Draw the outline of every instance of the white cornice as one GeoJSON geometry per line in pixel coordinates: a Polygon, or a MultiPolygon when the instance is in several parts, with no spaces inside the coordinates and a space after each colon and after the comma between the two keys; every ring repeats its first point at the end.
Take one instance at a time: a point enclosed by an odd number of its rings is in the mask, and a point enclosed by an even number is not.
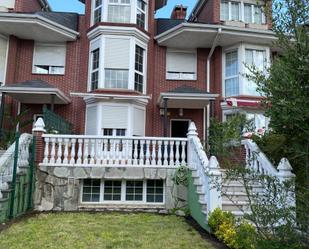
{"type": "Polygon", "coordinates": [[[91,40],[103,34],[106,35],[113,35],[132,36],[145,43],[148,43],[150,37],[146,34],[135,27],[130,27],[112,26],[99,26],[88,32],[87,37],[91,40]]]}

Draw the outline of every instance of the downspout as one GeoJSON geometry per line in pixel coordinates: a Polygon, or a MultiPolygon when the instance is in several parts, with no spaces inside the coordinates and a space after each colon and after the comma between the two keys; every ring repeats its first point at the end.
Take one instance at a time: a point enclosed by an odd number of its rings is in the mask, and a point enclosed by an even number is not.
{"type": "MultiPolygon", "coordinates": [[[[207,71],[206,80],[206,86],[207,92],[210,92],[210,61],[214,52],[215,48],[216,48],[222,32],[222,28],[218,28],[218,30],[216,36],[213,41],[212,46],[207,58],[207,68],[206,73],[207,71]]],[[[205,109],[204,107],[204,114],[206,110],[207,116],[206,127],[204,127],[204,131],[206,130],[208,132],[204,132],[204,138],[205,144],[206,146],[206,139],[208,140],[209,134],[210,120],[210,102],[205,109]]],[[[204,122],[204,126],[205,126],[205,120],[204,122]]],[[[207,145],[208,143],[208,141],[207,140],[207,145]]]]}

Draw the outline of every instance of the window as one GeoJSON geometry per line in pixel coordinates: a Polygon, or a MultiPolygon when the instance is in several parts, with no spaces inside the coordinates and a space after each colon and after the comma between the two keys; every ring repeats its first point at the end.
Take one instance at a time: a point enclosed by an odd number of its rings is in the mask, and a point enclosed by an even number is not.
{"type": "Polygon", "coordinates": [[[196,78],[196,65],[197,63],[196,52],[182,51],[172,51],[167,50],[166,59],[166,67],[167,73],[166,78],[172,80],[195,80],[196,78]]]}
{"type": "Polygon", "coordinates": [[[250,4],[244,4],[244,19],[245,23],[253,23],[252,9],[252,5],[250,4]]]}
{"type": "Polygon", "coordinates": [[[137,45],[136,44],[135,55],[135,84],[134,89],[142,93],[143,92],[144,78],[144,49],[137,45]]]}
{"type": "Polygon", "coordinates": [[[126,184],[126,201],[142,201],[143,199],[143,181],[127,181],[126,184]]]}
{"type": "Polygon", "coordinates": [[[220,19],[223,21],[242,21],[246,23],[250,23],[263,24],[265,23],[265,16],[262,10],[262,7],[257,5],[248,3],[244,3],[243,1],[221,1],[220,10],[220,19]]]}
{"type": "Polygon", "coordinates": [[[252,120],[254,127],[256,131],[260,129],[262,129],[267,130],[269,125],[270,119],[262,114],[263,113],[247,113],[246,116],[247,120],[252,120]]]}
{"type": "Polygon", "coordinates": [[[59,74],[63,75],[65,72],[66,49],[66,45],[57,45],[39,44],[35,44],[33,62],[33,73],[40,74],[59,74]]]}
{"type": "Polygon", "coordinates": [[[128,89],[129,77],[129,70],[130,48],[130,39],[110,38],[105,38],[105,57],[104,61],[105,65],[105,88],[113,88],[128,89]]]}
{"type": "Polygon", "coordinates": [[[138,26],[143,29],[145,29],[145,24],[146,8],[146,3],[142,0],[137,0],[137,5],[136,22],[137,26],[138,26]]]}
{"type": "Polygon", "coordinates": [[[130,1],[131,0],[109,0],[108,5],[108,15],[107,20],[108,22],[125,23],[130,23],[131,10],[130,1]]]}
{"type": "Polygon", "coordinates": [[[238,57],[238,51],[236,51],[238,50],[232,51],[225,54],[225,97],[237,95],[239,94],[239,84],[238,57]]]}
{"type": "MultiPolygon", "coordinates": [[[[245,49],[245,70],[246,74],[250,74],[249,68],[253,66],[257,69],[261,71],[264,71],[266,66],[266,51],[262,50],[245,49]]],[[[255,82],[251,81],[245,77],[244,81],[245,85],[244,88],[245,94],[254,95],[258,95],[260,94],[256,91],[257,87],[255,82]]]]}
{"type": "Polygon", "coordinates": [[[240,20],[240,3],[238,2],[232,2],[231,5],[231,20],[235,20],[236,21],[240,20]]]}
{"type": "Polygon", "coordinates": [[[226,1],[222,1],[221,4],[221,8],[220,12],[221,20],[229,20],[229,3],[226,1]]]}
{"type": "Polygon", "coordinates": [[[85,202],[99,202],[100,200],[100,188],[101,183],[99,179],[85,179],[83,182],[83,188],[82,201],[85,202]]]}
{"type": "Polygon", "coordinates": [[[84,179],[83,183],[83,187],[81,191],[81,198],[82,202],[95,202],[99,203],[106,202],[111,202],[115,201],[120,202],[136,202],[152,204],[164,203],[164,180],[112,180],[90,179],[84,179]]]}
{"type": "Polygon", "coordinates": [[[93,20],[94,18],[94,24],[100,22],[101,22],[102,18],[102,0],[95,0],[94,13],[93,20]]]}
{"type": "Polygon", "coordinates": [[[105,181],[104,184],[104,200],[107,201],[120,201],[121,199],[121,181],[105,181]]]}
{"type": "Polygon", "coordinates": [[[98,88],[99,76],[99,68],[100,62],[99,64],[100,54],[100,49],[98,48],[93,51],[92,52],[92,56],[91,54],[92,59],[92,63],[91,82],[91,90],[94,90],[98,88]]]}
{"type": "Polygon", "coordinates": [[[106,136],[125,136],[126,134],[126,129],[116,129],[108,128],[104,128],[103,131],[103,135],[106,136]]]}
{"type": "Polygon", "coordinates": [[[147,202],[158,203],[163,202],[163,181],[161,180],[147,180],[147,194],[146,192],[147,198],[147,202]]]}

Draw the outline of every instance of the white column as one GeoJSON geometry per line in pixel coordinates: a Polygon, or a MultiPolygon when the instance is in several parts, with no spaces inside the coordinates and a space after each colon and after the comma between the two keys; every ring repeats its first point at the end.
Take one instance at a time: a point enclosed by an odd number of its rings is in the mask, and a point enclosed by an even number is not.
{"type": "Polygon", "coordinates": [[[208,175],[207,180],[208,178],[208,184],[204,185],[208,188],[204,191],[209,194],[207,194],[207,211],[208,213],[214,211],[214,209],[218,208],[222,209],[222,204],[221,189],[218,189],[218,186],[222,187],[222,174],[219,167],[219,164],[216,157],[212,156],[210,159],[209,164],[209,168],[208,175]]]}

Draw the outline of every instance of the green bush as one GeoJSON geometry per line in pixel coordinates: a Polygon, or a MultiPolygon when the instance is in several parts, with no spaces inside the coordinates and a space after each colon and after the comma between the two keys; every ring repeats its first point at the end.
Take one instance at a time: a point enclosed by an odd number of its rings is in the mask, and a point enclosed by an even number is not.
{"type": "Polygon", "coordinates": [[[208,224],[211,229],[212,233],[221,241],[225,243],[229,247],[235,249],[255,249],[256,236],[256,232],[254,227],[250,224],[247,221],[243,220],[238,224],[234,216],[231,212],[223,212],[221,209],[217,208],[209,215],[208,224]]]}
{"type": "Polygon", "coordinates": [[[235,218],[231,212],[223,212],[221,209],[217,208],[213,211],[213,212],[209,214],[208,222],[209,228],[210,226],[212,233],[213,231],[214,235],[219,228],[219,226],[225,223],[235,224],[235,218]]]}

